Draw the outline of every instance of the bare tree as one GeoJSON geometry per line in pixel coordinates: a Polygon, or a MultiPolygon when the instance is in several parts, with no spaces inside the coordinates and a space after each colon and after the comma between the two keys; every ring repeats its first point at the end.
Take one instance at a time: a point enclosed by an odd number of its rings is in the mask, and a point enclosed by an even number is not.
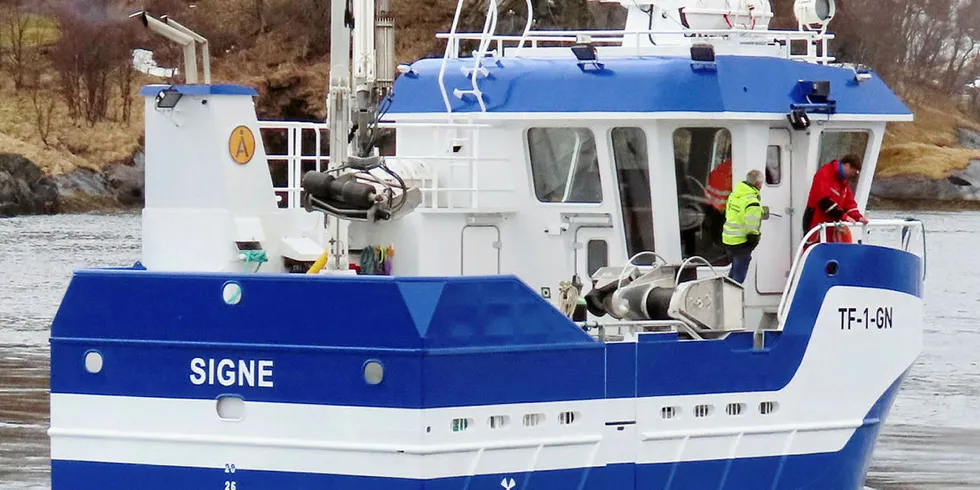
{"type": "Polygon", "coordinates": [[[0,42],[7,45],[6,54],[6,65],[13,78],[16,90],[23,89],[25,80],[25,73],[27,66],[27,33],[31,19],[26,10],[22,0],[15,0],[2,7],[3,13],[0,17],[2,29],[0,40],[5,40],[6,43],[0,42]]]}
{"type": "Polygon", "coordinates": [[[256,34],[261,34],[265,31],[266,27],[265,4],[265,0],[254,0],[254,9],[255,19],[257,26],[256,34]]]}
{"type": "Polygon", "coordinates": [[[98,23],[85,19],[73,12],[64,11],[59,14],[61,35],[52,52],[52,62],[60,77],[61,92],[69,109],[69,114],[74,120],[83,117],[91,125],[107,119],[113,79],[122,92],[125,118],[127,120],[131,101],[130,87],[132,82],[129,47],[132,43],[130,25],[106,20],[98,23]]]}
{"type": "Polygon", "coordinates": [[[46,147],[51,147],[50,135],[54,110],[58,99],[49,96],[45,90],[44,74],[50,70],[49,63],[40,53],[44,44],[44,31],[35,28],[30,38],[32,48],[29,52],[27,67],[28,87],[34,118],[35,127],[41,140],[46,147]]]}
{"type": "Polygon", "coordinates": [[[57,99],[51,97],[47,97],[41,90],[39,79],[35,79],[31,85],[30,92],[35,124],[39,137],[45,146],[50,147],[51,143],[49,140],[52,122],[52,116],[56,105],[57,99]]]}

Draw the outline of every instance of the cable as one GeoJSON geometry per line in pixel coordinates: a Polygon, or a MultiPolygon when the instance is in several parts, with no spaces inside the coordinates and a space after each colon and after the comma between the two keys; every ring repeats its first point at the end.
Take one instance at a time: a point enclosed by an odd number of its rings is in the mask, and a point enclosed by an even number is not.
{"type": "Polygon", "coordinates": [[[653,5],[650,5],[649,9],[645,10],[641,7],[639,7],[639,10],[648,14],[648,34],[647,32],[648,39],[652,46],[657,44],[652,37],[652,32],[653,16],[653,9],[654,9],[653,5]]]}
{"type": "MultiPolygon", "coordinates": [[[[623,268],[617,281],[617,290],[622,286],[622,281],[625,276],[625,272],[629,270],[629,266],[634,266],[633,261],[641,256],[646,255],[653,255],[655,259],[660,259],[666,265],[669,263],[663,257],[656,253],[652,251],[642,251],[635,254],[631,257],[629,259],[626,266],[623,268]]],[[[653,265],[657,265],[655,261],[653,265]]]]}

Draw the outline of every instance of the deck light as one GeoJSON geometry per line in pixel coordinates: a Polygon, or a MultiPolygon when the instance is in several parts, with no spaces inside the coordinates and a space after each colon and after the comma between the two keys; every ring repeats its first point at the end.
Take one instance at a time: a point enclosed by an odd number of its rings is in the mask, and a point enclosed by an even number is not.
{"type": "Polygon", "coordinates": [[[810,103],[824,103],[828,102],[831,89],[831,85],[829,81],[803,81],[799,82],[804,95],[810,103]]]}
{"type": "Polygon", "coordinates": [[[182,97],[182,94],[176,89],[172,87],[161,90],[156,97],[156,107],[159,109],[173,109],[182,97]]]}
{"type": "Polygon", "coordinates": [[[597,61],[597,51],[589,36],[578,36],[576,40],[576,44],[571,47],[573,53],[579,61],[581,63],[593,63],[597,61]]]}
{"type": "Polygon", "coordinates": [[[800,25],[801,31],[804,26],[813,30],[823,30],[836,14],[836,9],[835,0],[796,0],[794,4],[794,13],[800,25]]]}
{"type": "Polygon", "coordinates": [[[787,116],[787,118],[795,130],[806,130],[810,125],[810,120],[804,108],[794,108],[787,116]]]}
{"type": "Polygon", "coordinates": [[[585,35],[578,35],[576,38],[576,43],[570,48],[577,59],[577,64],[582,71],[586,71],[588,66],[592,68],[590,69],[601,71],[604,65],[598,61],[597,51],[596,47],[592,41],[591,36],[585,35]]]}
{"type": "Polygon", "coordinates": [[[399,73],[407,76],[411,78],[417,78],[418,74],[410,64],[405,63],[397,64],[397,69],[399,73]]]}
{"type": "Polygon", "coordinates": [[[714,46],[711,44],[693,44],[690,49],[691,57],[692,61],[699,62],[711,63],[715,62],[715,55],[714,46]]]}
{"type": "Polygon", "coordinates": [[[869,67],[859,64],[854,67],[855,77],[855,81],[860,82],[867,81],[872,79],[871,69],[869,67]]]}

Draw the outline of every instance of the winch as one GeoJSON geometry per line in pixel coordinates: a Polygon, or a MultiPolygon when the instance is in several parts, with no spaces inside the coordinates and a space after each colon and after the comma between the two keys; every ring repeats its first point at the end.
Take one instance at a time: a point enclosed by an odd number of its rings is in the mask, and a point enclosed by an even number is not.
{"type": "Polygon", "coordinates": [[[743,287],[728,277],[720,275],[698,278],[696,269],[691,268],[685,269],[685,264],[659,264],[643,267],[633,265],[623,266],[609,266],[598,269],[592,276],[593,289],[585,295],[588,311],[593,315],[601,317],[607,314],[616,319],[638,321],[679,320],[690,326],[697,331],[710,331],[723,332],[744,329],[743,308],[743,287]]]}

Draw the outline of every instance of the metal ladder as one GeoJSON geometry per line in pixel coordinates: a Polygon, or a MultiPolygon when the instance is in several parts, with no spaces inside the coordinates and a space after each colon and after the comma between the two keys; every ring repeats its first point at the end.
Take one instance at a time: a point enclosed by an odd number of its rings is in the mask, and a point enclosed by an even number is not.
{"type": "MultiPolygon", "coordinates": [[[[485,77],[489,76],[489,71],[483,61],[489,52],[496,64],[499,54],[496,50],[489,50],[497,24],[498,16],[497,0],[489,0],[487,13],[483,30],[480,37],[478,49],[473,52],[473,67],[461,67],[462,73],[470,78],[471,88],[466,90],[457,88],[453,90],[453,95],[459,99],[463,99],[467,95],[473,95],[479,104],[482,112],[486,112],[487,108],[482,91],[479,87],[479,80],[481,75],[485,77]]],[[[464,0],[459,0],[456,9],[438,79],[447,113],[452,113],[452,108],[445,84],[445,72],[449,58],[457,58],[459,51],[459,42],[456,36],[460,17],[464,0]]]]}

